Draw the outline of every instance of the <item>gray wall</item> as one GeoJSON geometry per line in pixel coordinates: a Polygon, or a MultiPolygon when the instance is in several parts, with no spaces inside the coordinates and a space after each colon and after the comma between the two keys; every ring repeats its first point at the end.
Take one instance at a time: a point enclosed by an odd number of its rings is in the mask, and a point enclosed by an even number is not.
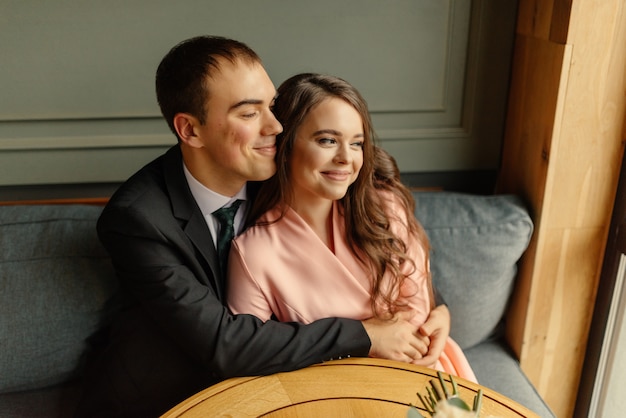
{"type": "Polygon", "coordinates": [[[160,59],[177,42],[198,34],[218,34],[245,41],[260,54],[275,85],[296,72],[313,71],[336,74],[354,83],[368,100],[382,145],[395,155],[404,173],[443,172],[463,170],[497,170],[499,160],[516,8],[515,0],[320,0],[316,1],[256,0],[219,1],[109,0],[105,1],[67,0],[0,0],[0,186],[120,182],[176,141],[159,115],[154,95],[154,73],[160,59]]]}

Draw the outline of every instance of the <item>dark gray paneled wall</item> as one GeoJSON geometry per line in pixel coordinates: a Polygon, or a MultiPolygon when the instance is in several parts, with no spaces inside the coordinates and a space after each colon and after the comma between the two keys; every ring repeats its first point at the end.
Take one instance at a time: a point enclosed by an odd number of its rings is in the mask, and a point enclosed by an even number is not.
{"type": "Polygon", "coordinates": [[[61,0],[50,2],[27,0],[1,0],[0,13],[0,186],[39,184],[119,182],[175,142],[159,114],[154,95],[153,77],[160,58],[178,41],[199,34],[218,34],[245,41],[260,54],[275,85],[296,72],[315,71],[340,75],[356,85],[368,100],[381,143],[396,156],[403,172],[424,172],[496,169],[498,165],[516,8],[516,0],[351,0],[295,1],[273,0],[204,1],[182,0],[177,2],[146,0],[103,1],[61,0]]]}

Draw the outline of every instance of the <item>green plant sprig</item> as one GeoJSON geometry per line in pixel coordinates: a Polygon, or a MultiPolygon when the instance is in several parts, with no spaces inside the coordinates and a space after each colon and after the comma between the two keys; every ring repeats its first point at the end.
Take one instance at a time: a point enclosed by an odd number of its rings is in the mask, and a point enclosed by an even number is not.
{"type": "MultiPolygon", "coordinates": [[[[449,375],[452,391],[451,393],[448,388],[442,372],[437,372],[438,379],[432,379],[429,381],[430,385],[426,387],[426,394],[415,393],[427,413],[432,417],[436,415],[438,402],[444,400],[450,405],[463,410],[474,412],[477,418],[482,407],[482,402],[483,392],[480,388],[474,398],[473,404],[471,408],[467,403],[460,398],[458,386],[452,375],[449,375]]],[[[425,418],[420,414],[415,406],[411,405],[407,415],[408,418],[425,418]]]]}

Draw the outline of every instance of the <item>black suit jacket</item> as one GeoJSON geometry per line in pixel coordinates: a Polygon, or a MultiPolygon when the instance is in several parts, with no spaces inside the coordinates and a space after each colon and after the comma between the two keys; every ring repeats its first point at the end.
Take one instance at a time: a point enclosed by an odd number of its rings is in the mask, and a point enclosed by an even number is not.
{"type": "Polygon", "coordinates": [[[110,255],[120,282],[121,293],[125,299],[124,307],[112,328],[110,340],[91,373],[79,412],[83,416],[154,416],[162,413],[187,397],[207,386],[229,377],[272,373],[291,370],[341,356],[367,356],[371,342],[359,321],[344,319],[324,319],[308,325],[270,321],[264,323],[250,315],[231,315],[225,306],[225,287],[220,276],[217,255],[205,220],[190,192],[183,172],[181,151],[177,145],[143,168],[120,187],[103,211],[97,226],[100,239],[110,255]]]}

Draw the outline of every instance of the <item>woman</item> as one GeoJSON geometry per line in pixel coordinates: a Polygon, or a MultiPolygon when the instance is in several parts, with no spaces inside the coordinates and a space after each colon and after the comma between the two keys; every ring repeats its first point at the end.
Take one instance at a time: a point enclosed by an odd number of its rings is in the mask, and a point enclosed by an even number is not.
{"type": "MultiPolygon", "coordinates": [[[[429,270],[427,237],[413,215],[414,204],[411,194],[400,182],[397,167],[391,157],[374,145],[374,133],[366,102],[354,87],[337,77],[314,74],[299,74],[279,86],[274,113],[285,129],[277,138],[277,173],[262,186],[249,217],[253,225],[232,243],[229,267],[229,305],[235,313],[251,313],[265,320],[274,315],[281,321],[311,322],[321,317],[340,316],[364,319],[374,316],[385,319],[400,311],[409,310],[413,313],[412,321],[419,329],[433,308],[433,295],[429,270]]],[[[475,381],[475,377],[460,348],[449,338],[434,368],[475,381]]],[[[426,355],[429,341],[426,337],[420,355],[426,355]]]]}

